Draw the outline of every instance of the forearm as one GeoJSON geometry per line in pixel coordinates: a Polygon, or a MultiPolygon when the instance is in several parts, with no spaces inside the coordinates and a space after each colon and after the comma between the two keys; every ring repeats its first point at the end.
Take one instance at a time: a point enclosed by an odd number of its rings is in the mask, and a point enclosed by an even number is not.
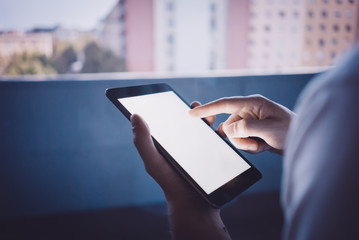
{"type": "Polygon", "coordinates": [[[198,205],[194,205],[193,202],[172,202],[168,201],[169,222],[172,233],[173,238],[177,240],[186,239],[231,239],[229,234],[220,216],[220,210],[210,207],[207,203],[198,205]]]}

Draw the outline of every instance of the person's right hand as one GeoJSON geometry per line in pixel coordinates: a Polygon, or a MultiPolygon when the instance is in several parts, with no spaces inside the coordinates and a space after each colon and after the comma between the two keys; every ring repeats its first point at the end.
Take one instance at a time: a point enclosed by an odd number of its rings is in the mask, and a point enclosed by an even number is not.
{"type": "Polygon", "coordinates": [[[240,149],[253,153],[257,153],[268,150],[278,153],[280,153],[284,150],[284,146],[287,133],[291,120],[295,115],[294,113],[285,107],[274,102],[260,95],[253,95],[245,97],[237,97],[223,98],[195,108],[189,111],[192,116],[202,118],[216,115],[222,113],[227,113],[232,115],[223,123],[219,125],[218,132],[223,136],[229,138],[233,145],[240,149]]]}

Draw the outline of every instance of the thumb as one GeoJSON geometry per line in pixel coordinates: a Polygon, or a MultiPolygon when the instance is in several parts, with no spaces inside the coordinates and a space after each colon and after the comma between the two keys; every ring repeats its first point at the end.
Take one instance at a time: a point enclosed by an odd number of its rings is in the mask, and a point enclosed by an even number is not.
{"type": "Polygon", "coordinates": [[[150,132],[149,128],[146,123],[139,115],[135,114],[133,114],[130,118],[132,124],[133,138],[134,143],[139,153],[145,164],[145,165],[149,165],[151,161],[153,161],[158,158],[160,154],[158,152],[153,142],[150,132]]]}
{"type": "Polygon", "coordinates": [[[271,131],[272,133],[273,125],[275,123],[272,119],[256,120],[258,119],[241,119],[237,121],[229,124],[224,124],[223,129],[225,133],[228,137],[237,138],[259,137],[266,141],[271,136],[268,136],[271,131]]]}

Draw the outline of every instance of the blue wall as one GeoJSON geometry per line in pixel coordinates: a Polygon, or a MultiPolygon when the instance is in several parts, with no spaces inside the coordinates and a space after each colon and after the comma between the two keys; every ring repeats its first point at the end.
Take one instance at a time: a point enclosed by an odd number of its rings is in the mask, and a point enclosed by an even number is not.
{"type": "MultiPolygon", "coordinates": [[[[299,94],[303,88],[313,76],[312,74],[299,75],[255,76],[238,77],[132,80],[68,81],[44,81],[40,82],[0,81],[0,219],[35,214],[43,214],[153,203],[164,201],[164,197],[159,187],[145,172],[140,159],[133,145],[130,123],[112,104],[105,96],[105,88],[165,82],[170,85],[189,102],[198,100],[204,103],[225,96],[245,95],[259,93],[292,109],[299,94]]],[[[278,190],[280,185],[281,169],[281,157],[270,153],[264,153],[256,155],[244,154],[263,174],[263,179],[250,189],[246,193],[278,190]]],[[[224,114],[218,118],[215,125],[225,118],[224,114]]]]}

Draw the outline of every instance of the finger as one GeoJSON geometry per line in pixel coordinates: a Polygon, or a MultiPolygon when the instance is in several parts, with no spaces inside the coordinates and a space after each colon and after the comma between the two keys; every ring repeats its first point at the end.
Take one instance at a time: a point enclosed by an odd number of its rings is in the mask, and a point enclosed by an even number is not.
{"type": "MultiPolygon", "coordinates": [[[[148,172],[167,194],[172,194],[174,182],[179,181],[178,175],[169,164],[157,150],[151,137],[149,129],[147,125],[143,119],[137,114],[133,114],[130,119],[133,127],[134,143],[144,163],[146,171],[148,172]]],[[[181,182],[180,184],[176,184],[179,189],[181,182]]]]}
{"type": "Polygon", "coordinates": [[[236,114],[232,114],[223,124],[224,129],[225,128],[229,126],[229,125],[242,119],[242,117],[240,117],[240,116],[236,114]]]}
{"type": "Polygon", "coordinates": [[[247,104],[246,98],[240,97],[237,97],[233,98],[223,98],[197,107],[191,110],[190,113],[192,116],[201,118],[215,115],[223,113],[231,113],[229,114],[237,113],[241,108],[245,107],[246,102],[247,104]]]}
{"type": "MultiPolygon", "coordinates": [[[[211,116],[205,117],[205,120],[212,126],[216,118],[215,114],[214,116],[211,116]]],[[[193,101],[195,102],[192,102],[190,106],[192,107],[190,108],[195,108],[201,106],[201,103],[197,101],[193,101]]]]}
{"type": "Polygon", "coordinates": [[[217,130],[217,134],[218,132],[223,138],[227,138],[227,137],[223,129],[223,123],[222,123],[218,126],[217,130]]]}
{"type": "Polygon", "coordinates": [[[157,150],[154,144],[151,136],[150,131],[146,123],[139,115],[135,114],[133,114],[130,119],[132,124],[133,128],[132,127],[134,138],[134,143],[140,155],[143,160],[146,167],[146,168],[151,165],[156,164],[162,159],[162,157],[157,150]]]}
{"type": "Polygon", "coordinates": [[[217,131],[223,138],[227,138],[227,136],[224,131],[224,127],[230,125],[232,123],[241,119],[242,118],[237,115],[234,114],[230,116],[225,122],[221,123],[220,124],[217,129],[217,131]]]}
{"type": "Polygon", "coordinates": [[[195,101],[190,104],[191,108],[195,108],[202,105],[201,104],[201,103],[197,101],[195,101]]]}
{"type": "Polygon", "coordinates": [[[236,121],[228,125],[224,124],[224,125],[223,129],[227,136],[230,137],[243,138],[254,137],[258,137],[265,140],[266,139],[270,138],[269,134],[275,129],[275,121],[271,119],[258,120],[256,119],[241,119],[238,121],[236,121]]]}
{"type": "Polygon", "coordinates": [[[264,151],[268,149],[270,147],[263,141],[257,141],[253,139],[249,138],[229,138],[229,139],[234,146],[239,149],[252,153],[259,153],[264,151]]]}

